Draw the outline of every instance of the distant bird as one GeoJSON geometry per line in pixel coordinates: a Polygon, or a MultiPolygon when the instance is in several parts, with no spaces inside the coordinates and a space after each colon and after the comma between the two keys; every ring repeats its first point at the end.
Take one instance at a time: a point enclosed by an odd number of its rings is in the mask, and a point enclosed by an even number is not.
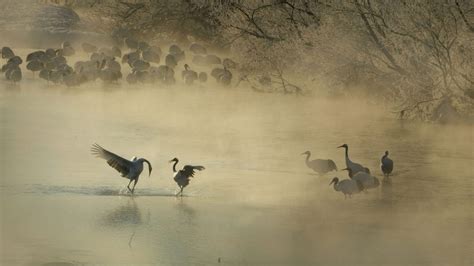
{"type": "Polygon", "coordinates": [[[139,158],[133,157],[131,161],[127,160],[103,148],[97,144],[94,144],[91,149],[92,154],[103,159],[107,160],[107,163],[113,168],[120,172],[122,177],[129,179],[130,181],[127,186],[128,190],[133,194],[134,193],[134,189],[138,181],[140,175],[143,170],[143,162],[148,164],[149,175],[151,175],[152,167],[149,161],[143,158],[139,158]],[[133,180],[134,182],[133,188],[130,188],[130,185],[133,180]]]}
{"type": "Polygon", "coordinates": [[[63,41],[62,48],[62,55],[65,56],[71,56],[75,54],[75,50],[70,43],[71,42],[66,41],[64,43],[63,41]]]}
{"type": "Polygon", "coordinates": [[[10,47],[2,47],[1,52],[3,60],[4,59],[9,59],[15,56],[14,52],[13,51],[10,47]]]}
{"type": "Polygon", "coordinates": [[[125,41],[126,46],[130,49],[138,49],[138,41],[132,38],[126,38],[125,41]]]}
{"type": "Polygon", "coordinates": [[[178,171],[176,170],[176,166],[179,162],[178,158],[174,158],[168,162],[170,162],[170,163],[174,162],[173,167],[174,179],[180,188],[180,192],[177,193],[176,196],[181,195],[182,197],[183,190],[189,183],[191,177],[194,177],[195,171],[193,170],[197,170],[200,171],[205,169],[206,168],[202,166],[198,166],[186,165],[182,169],[178,171]]]}
{"type": "Polygon", "coordinates": [[[10,68],[5,72],[5,77],[6,75],[7,80],[10,80],[14,82],[15,83],[21,81],[22,77],[22,73],[20,67],[17,65],[14,66],[10,68]]]}
{"type": "Polygon", "coordinates": [[[192,85],[194,81],[198,79],[198,73],[190,69],[189,65],[185,64],[184,67],[185,70],[182,71],[182,77],[184,80],[186,85],[192,85]]]}
{"type": "Polygon", "coordinates": [[[361,182],[365,190],[366,189],[370,189],[378,187],[380,183],[377,177],[372,176],[368,173],[364,172],[360,172],[354,173],[353,172],[351,168],[345,168],[341,170],[347,170],[348,172],[349,177],[353,180],[361,182]]]}
{"type": "Polygon", "coordinates": [[[198,78],[200,82],[206,82],[207,80],[207,73],[205,72],[200,72],[198,78]]]}
{"type": "Polygon", "coordinates": [[[216,64],[221,64],[222,61],[221,60],[218,56],[210,54],[204,57],[204,60],[205,64],[209,65],[216,64]]]}
{"type": "Polygon", "coordinates": [[[33,52],[29,54],[28,53],[26,60],[27,62],[37,60],[37,61],[41,61],[43,60],[45,56],[45,52],[40,50],[38,51],[33,52]]]}
{"type": "Polygon", "coordinates": [[[37,60],[32,60],[27,64],[26,68],[31,71],[33,72],[33,76],[35,71],[39,71],[43,69],[44,68],[44,64],[41,61],[37,60]]]}
{"type": "Polygon", "coordinates": [[[311,154],[310,150],[305,152],[300,155],[306,155],[306,165],[314,171],[320,174],[325,174],[329,172],[334,170],[337,171],[337,167],[333,160],[327,159],[321,159],[309,160],[311,154]]]}
{"type": "Polygon", "coordinates": [[[203,46],[199,44],[195,43],[192,43],[189,48],[189,50],[195,54],[205,54],[207,53],[207,49],[203,46]]]}
{"type": "Polygon", "coordinates": [[[232,77],[232,73],[224,66],[223,68],[214,68],[211,72],[211,76],[213,76],[216,80],[219,83],[227,86],[231,84],[232,77]]]}
{"type": "Polygon", "coordinates": [[[229,69],[233,69],[237,68],[237,66],[238,64],[234,61],[228,58],[226,58],[222,61],[222,65],[229,69]]]}
{"type": "Polygon", "coordinates": [[[150,46],[147,42],[143,41],[139,41],[138,44],[138,50],[144,51],[148,49],[150,46]]]}
{"type": "Polygon", "coordinates": [[[339,148],[345,148],[345,156],[346,166],[347,168],[351,168],[352,172],[355,174],[358,172],[362,171],[370,174],[370,170],[360,164],[352,162],[349,158],[348,152],[348,148],[349,149],[347,144],[344,144],[338,147],[339,148]]]}
{"type": "Polygon", "coordinates": [[[154,48],[150,46],[145,50],[142,52],[142,56],[143,60],[150,62],[157,63],[157,64],[160,63],[160,54],[156,52],[156,50],[152,49],[154,48]]]}
{"type": "Polygon", "coordinates": [[[166,66],[171,67],[169,68],[173,68],[177,66],[177,61],[174,55],[172,54],[168,54],[165,58],[165,62],[166,66]]]}
{"type": "Polygon", "coordinates": [[[393,162],[389,157],[388,159],[389,152],[387,151],[385,151],[385,153],[383,157],[381,159],[381,169],[384,175],[384,176],[388,177],[391,173],[393,170],[393,162]]]}
{"type": "Polygon", "coordinates": [[[157,72],[157,76],[158,80],[167,85],[171,85],[175,83],[175,79],[174,76],[175,72],[174,72],[173,68],[170,67],[166,65],[160,65],[158,68],[157,72]]]}
{"type": "Polygon", "coordinates": [[[185,52],[177,45],[174,44],[169,47],[169,54],[173,55],[175,59],[177,62],[185,59],[185,52]]]}
{"type": "Polygon", "coordinates": [[[351,198],[352,194],[356,194],[362,191],[363,189],[363,185],[358,181],[351,179],[345,179],[339,182],[339,178],[335,177],[334,177],[329,185],[334,184],[333,186],[335,191],[339,191],[343,193],[346,199],[348,195],[351,198]]]}

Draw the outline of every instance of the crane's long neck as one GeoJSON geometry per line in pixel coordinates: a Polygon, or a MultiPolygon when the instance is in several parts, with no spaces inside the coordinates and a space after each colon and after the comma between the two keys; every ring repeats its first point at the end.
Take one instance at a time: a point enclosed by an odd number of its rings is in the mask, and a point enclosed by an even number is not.
{"type": "Polygon", "coordinates": [[[349,159],[348,150],[349,148],[348,147],[344,147],[345,149],[345,155],[346,165],[351,163],[351,160],[349,159]]]}
{"type": "Polygon", "coordinates": [[[178,164],[178,160],[176,160],[173,165],[173,172],[177,172],[176,169],[176,165],[178,164]]]}
{"type": "Polygon", "coordinates": [[[148,164],[149,174],[150,176],[151,174],[152,168],[151,164],[148,160],[144,159],[143,160],[144,162],[148,164]]]}
{"type": "Polygon", "coordinates": [[[310,159],[311,154],[309,151],[306,155],[306,163],[310,162],[309,161],[309,157],[310,159]]]}
{"type": "Polygon", "coordinates": [[[143,158],[141,158],[137,160],[142,163],[146,163],[148,164],[149,174],[150,176],[151,174],[152,168],[151,163],[147,160],[143,158]]]}

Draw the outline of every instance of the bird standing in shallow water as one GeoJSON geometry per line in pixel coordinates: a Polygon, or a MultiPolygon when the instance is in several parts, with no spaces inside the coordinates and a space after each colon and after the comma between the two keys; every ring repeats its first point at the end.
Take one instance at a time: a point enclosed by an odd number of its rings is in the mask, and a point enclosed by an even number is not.
{"type": "Polygon", "coordinates": [[[94,144],[91,149],[92,154],[103,159],[107,160],[107,163],[113,168],[120,172],[122,177],[129,179],[130,181],[127,186],[128,190],[133,194],[134,193],[134,189],[138,181],[140,175],[143,170],[143,163],[148,163],[149,175],[151,175],[152,167],[149,161],[143,158],[133,157],[131,161],[123,158],[103,148],[97,144],[94,144]],[[133,188],[130,188],[130,185],[133,180],[134,182],[133,188]]]}
{"type": "Polygon", "coordinates": [[[181,195],[182,197],[183,189],[189,184],[190,178],[190,177],[194,177],[195,171],[193,170],[198,170],[200,171],[206,169],[202,166],[198,166],[186,165],[182,169],[178,171],[176,170],[176,166],[179,161],[178,158],[174,158],[168,162],[170,162],[170,163],[174,162],[173,167],[174,176],[173,176],[175,181],[178,185],[180,188],[180,192],[177,193],[176,196],[181,195]]]}
{"type": "Polygon", "coordinates": [[[352,169],[352,171],[355,175],[358,172],[365,172],[369,174],[370,174],[370,170],[360,164],[352,162],[349,158],[348,152],[348,148],[349,149],[347,144],[344,144],[338,147],[339,148],[345,148],[345,155],[346,167],[352,169]]]}
{"type": "Polygon", "coordinates": [[[345,179],[341,181],[336,177],[334,177],[329,185],[334,184],[334,190],[342,192],[344,195],[346,199],[348,194],[350,198],[351,197],[353,193],[354,194],[358,193],[363,190],[363,186],[361,182],[351,179],[345,179]]]}
{"type": "Polygon", "coordinates": [[[383,157],[381,159],[381,169],[384,175],[384,176],[388,177],[391,173],[393,170],[393,162],[389,157],[388,159],[389,152],[387,151],[385,151],[385,153],[383,157]]]}
{"type": "Polygon", "coordinates": [[[333,160],[327,159],[321,159],[309,160],[311,154],[310,150],[305,152],[300,155],[306,155],[306,159],[305,161],[306,165],[314,171],[320,174],[325,174],[333,170],[337,171],[337,167],[333,160]]]}

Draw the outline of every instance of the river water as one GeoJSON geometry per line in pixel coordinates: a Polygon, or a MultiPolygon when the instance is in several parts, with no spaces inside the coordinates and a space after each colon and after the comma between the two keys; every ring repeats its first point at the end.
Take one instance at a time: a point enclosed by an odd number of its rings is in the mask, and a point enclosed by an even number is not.
{"type": "Polygon", "coordinates": [[[473,128],[466,126],[445,126],[404,122],[390,116],[388,111],[360,100],[346,101],[319,100],[315,97],[298,97],[235,91],[201,86],[164,88],[149,86],[103,86],[100,82],[72,89],[51,85],[26,73],[20,86],[0,80],[0,177],[1,265],[137,264],[186,265],[473,265],[473,128]],[[305,166],[303,152],[311,149],[313,158],[332,158],[340,169],[344,167],[344,151],[335,147],[348,143],[351,160],[367,165],[381,180],[379,161],[386,149],[396,164],[391,183],[383,182],[380,188],[345,199],[328,184],[333,177],[347,178],[347,172],[341,171],[319,176],[305,166]],[[132,198],[124,189],[128,182],[102,160],[91,156],[90,147],[94,142],[126,158],[134,156],[147,158],[154,166],[150,178],[144,170],[132,198]],[[180,198],[173,196],[178,190],[172,178],[171,166],[167,161],[177,156],[182,163],[203,165],[207,168],[195,176],[180,198]]]}

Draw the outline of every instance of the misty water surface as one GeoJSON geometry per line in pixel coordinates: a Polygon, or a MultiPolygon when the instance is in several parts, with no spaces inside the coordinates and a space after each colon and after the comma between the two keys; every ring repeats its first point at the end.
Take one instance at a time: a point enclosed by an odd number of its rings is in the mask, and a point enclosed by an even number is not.
{"type": "Polygon", "coordinates": [[[202,265],[221,264],[246,265],[473,265],[473,208],[472,204],[473,170],[472,127],[428,125],[399,121],[386,110],[361,100],[347,101],[319,100],[314,97],[296,97],[201,87],[103,86],[100,82],[73,89],[49,85],[25,71],[23,83],[15,86],[2,80],[0,86],[1,265],[47,265],[56,262],[79,264],[145,264],[202,265]],[[344,167],[344,150],[335,148],[344,143],[349,143],[351,159],[367,166],[382,180],[378,161],[387,149],[396,164],[391,184],[347,199],[328,185],[332,177],[348,178],[344,171],[318,176],[305,166],[303,152],[311,149],[314,158],[332,158],[340,169],[344,167]],[[137,156],[146,158],[154,165],[151,177],[144,173],[138,183],[135,197],[129,197],[124,189],[128,182],[102,160],[92,157],[90,147],[94,142],[126,158],[137,156]],[[205,165],[206,170],[198,173],[185,190],[185,197],[176,198],[177,187],[172,178],[171,166],[167,161],[176,156],[184,163],[205,165]]]}

